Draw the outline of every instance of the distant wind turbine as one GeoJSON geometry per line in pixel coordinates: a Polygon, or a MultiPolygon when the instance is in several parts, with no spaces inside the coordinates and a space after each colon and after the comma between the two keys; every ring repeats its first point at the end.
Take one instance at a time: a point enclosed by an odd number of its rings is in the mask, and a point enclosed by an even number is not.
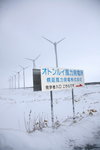
{"type": "Polygon", "coordinates": [[[20,65],[18,65],[22,68],[23,72],[23,86],[25,90],[25,71],[28,67],[29,69],[29,66],[25,67],[24,67],[20,65]]]}
{"type": "Polygon", "coordinates": [[[35,61],[41,56],[39,54],[35,59],[25,58],[26,59],[33,62],[33,69],[37,68],[36,67],[35,61]]]}
{"type": "Polygon", "coordinates": [[[16,72],[18,76],[18,90],[20,87],[20,72],[23,70],[16,72]]]}
{"type": "Polygon", "coordinates": [[[10,85],[10,86],[13,90],[13,76],[10,76],[10,81],[9,79],[10,85]]]}
{"type": "Polygon", "coordinates": [[[14,82],[13,80],[14,84],[15,90],[16,88],[16,74],[13,74],[14,78],[13,77],[14,82]]]}
{"type": "Polygon", "coordinates": [[[10,76],[8,80],[9,82],[9,89],[13,88],[12,87],[12,77],[10,76]]]}

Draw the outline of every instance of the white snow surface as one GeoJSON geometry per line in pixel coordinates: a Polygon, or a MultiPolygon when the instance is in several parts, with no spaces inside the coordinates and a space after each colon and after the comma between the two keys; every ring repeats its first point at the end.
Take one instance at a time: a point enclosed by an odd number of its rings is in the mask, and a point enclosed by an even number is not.
{"type": "Polygon", "coordinates": [[[0,150],[73,150],[75,146],[83,146],[89,143],[95,144],[96,140],[96,135],[100,130],[100,85],[91,85],[83,87],[74,89],[75,101],[75,114],[76,118],[74,122],[73,121],[72,99],[71,90],[53,91],[54,116],[55,122],[59,121],[59,127],[53,128],[51,126],[51,111],[50,96],[50,92],[33,92],[32,89],[6,89],[0,90],[0,150]],[[31,128],[32,124],[36,118],[41,118],[47,121],[48,127],[29,133],[26,130],[25,125],[25,121],[28,122],[29,116],[31,110],[31,128]],[[92,113],[89,111],[92,110],[92,113]]]}

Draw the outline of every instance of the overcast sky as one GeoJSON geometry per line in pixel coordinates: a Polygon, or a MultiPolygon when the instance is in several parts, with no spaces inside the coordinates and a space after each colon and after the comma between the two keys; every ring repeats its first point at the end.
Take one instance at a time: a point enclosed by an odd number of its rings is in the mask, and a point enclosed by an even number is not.
{"type": "Polygon", "coordinates": [[[36,62],[37,68],[41,66],[55,67],[55,56],[54,49],[53,45],[48,42],[41,37],[43,36],[49,39],[54,42],[58,41],[64,37],[66,37],[66,39],[57,45],[59,67],[62,68],[83,69],[85,77],[85,82],[96,81],[100,81],[100,0],[0,0],[0,87],[8,87],[8,80],[9,76],[20,70],[19,65],[26,66],[31,65],[26,71],[27,84],[32,86],[32,73],[31,75],[32,63],[24,58],[34,58],[40,54],[41,54],[40,58],[36,62]]]}

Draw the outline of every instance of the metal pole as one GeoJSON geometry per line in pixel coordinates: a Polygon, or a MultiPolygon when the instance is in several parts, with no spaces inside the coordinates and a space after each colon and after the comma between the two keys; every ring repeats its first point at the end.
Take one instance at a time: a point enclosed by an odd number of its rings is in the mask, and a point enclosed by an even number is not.
{"type": "Polygon", "coordinates": [[[23,67],[23,86],[25,90],[25,69],[23,67]]]}
{"type": "Polygon", "coordinates": [[[18,88],[20,88],[20,72],[18,72],[18,88]]]}
{"type": "Polygon", "coordinates": [[[15,90],[16,88],[16,75],[14,75],[15,77],[15,90]]]}
{"type": "Polygon", "coordinates": [[[32,69],[32,73],[33,85],[33,92],[34,90],[34,78],[33,80],[34,69],[32,69]]]}
{"type": "MultiPolygon", "coordinates": [[[[24,67],[20,65],[18,65],[22,68],[23,72],[23,88],[25,89],[26,84],[25,83],[25,69],[29,68],[28,67],[24,67]]],[[[21,72],[21,71],[20,70],[20,72],[21,72]]]]}
{"type": "Polygon", "coordinates": [[[74,98],[74,89],[72,87],[72,100],[73,112],[73,120],[75,120],[75,111],[74,98]]]}
{"type": "Polygon", "coordinates": [[[9,80],[9,90],[11,87],[11,83],[10,82],[11,80],[9,78],[8,82],[9,80]]]}
{"type": "Polygon", "coordinates": [[[34,65],[35,61],[33,59],[33,66],[32,73],[33,85],[33,92],[34,90],[34,81],[33,77],[34,71],[33,73],[34,69],[34,65]]]}
{"type": "Polygon", "coordinates": [[[12,76],[10,76],[10,89],[12,89],[12,76]]]}
{"type": "Polygon", "coordinates": [[[55,54],[56,62],[56,67],[58,67],[58,62],[57,49],[57,45],[58,44],[54,43],[55,54]]]}
{"type": "Polygon", "coordinates": [[[35,69],[36,68],[35,61],[34,59],[33,61],[33,69],[35,69]]]}
{"type": "Polygon", "coordinates": [[[54,117],[53,104],[53,94],[51,90],[50,92],[51,104],[51,115],[52,127],[54,127],[54,117]]]}
{"type": "Polygon", "coordinates": [[[12,78],[12,90],[13,88],[13,76],[12,78]]]}
{"type": "Polygon", "coordinates": [[[33,62],[33,70],[34,68],[34,60],[32,60],[33,62]]]}

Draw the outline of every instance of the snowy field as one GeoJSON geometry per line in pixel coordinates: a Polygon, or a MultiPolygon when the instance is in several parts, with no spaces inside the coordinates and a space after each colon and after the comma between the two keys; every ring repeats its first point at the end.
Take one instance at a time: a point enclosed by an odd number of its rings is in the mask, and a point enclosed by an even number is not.
{"type": "Polygon", "coordinates": [[[74,122],[73,121],[72,99],[71,98],[71,90],[55,91],[53,93],[54,110],[54,114],[55,128],[51,128],[51,113],[50,96],[50,92],[33,92],[32,89],[16,89],[10,90],[6,89],[0,90],[0,150],[82,150],[87,148],[100,150],[100,85],[92,85],[74,89],[75,99],[75,110],[76,118],[74,122]],[[40,122],[45,123],[43,129],[38,128],[40,122]],[[33,128],[36,124],[37,129],[34,132],[33,128]]]}

